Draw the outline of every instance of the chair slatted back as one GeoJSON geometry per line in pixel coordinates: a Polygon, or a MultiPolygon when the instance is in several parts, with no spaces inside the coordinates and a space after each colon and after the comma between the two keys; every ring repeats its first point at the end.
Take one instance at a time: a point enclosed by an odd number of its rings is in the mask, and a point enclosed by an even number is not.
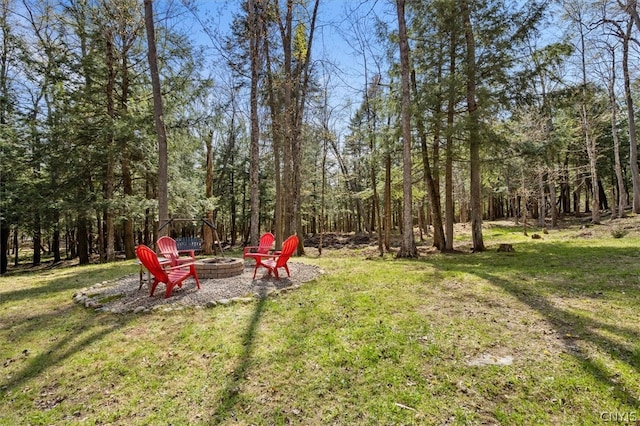
{"type": "Polygon", "coordinates": [[[265,254],[268,253],[272,246],[275,240],[275,236],[270,232],[268,232],[264,234],[260,237],[260,239],[257,253],[261,253],[265,254]]]}
{"type": "Polygon", "coordinates": [[[157,241],[157,245],[158,249],[162,256],[172,260],[177,259],[179,255],[176,241],[172,238],[168,236],[161,236],[157,241]]]}
{"type": "Polygon", "coordinates": [[[276,267],[283,267],[287,262],[296,249],[299,241],[297,235],[293,235],[286,239],[282,246],[282,250],[281,253],[277,259],[276,267]]]}
{"type": "Polygon", "coordinates": [[[168,282],[168,277],[166,271],[162,267],[159,262],[156,253],[152,249],[142,244],[136,248],[136,255],[145,268],[160,282],[168,282]]]}

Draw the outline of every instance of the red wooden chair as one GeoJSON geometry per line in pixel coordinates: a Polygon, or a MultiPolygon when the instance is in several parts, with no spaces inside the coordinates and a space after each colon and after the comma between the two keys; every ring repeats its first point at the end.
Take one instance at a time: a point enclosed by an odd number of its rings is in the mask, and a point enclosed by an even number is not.
{"type": "Polygon", "coordinates": [[[150,291],[150,296],[153,296],[156,286],[160,283],[166,284],[165,298],[169,298],[175,286],[182,287],[183,282],[186,278],[193,277],[199,290],[201,287],[195,269],[194,263],[172,266],[166,269],[162,267],[155,252],[148,247],[141,244],[136,249],[136,255],[144,267],[153,275],[154,279],[150,291]]]}
{"type": "Polygon", "coordinates": [[[176,241],[172,238],[167,236],[162,236],[157,241],[157,246],[158,250],[162,256],[170,260],[172,266],[176,266],[181,265],[192,262],[195,262],[195,250],[178,250],[176,241]],[[185,256],[181,257],[179,253],[188,253],[189,256],[185,256]]]}
{"type": "Polygon", "coordinates": [[[258,267],[262,265],[262,256],[269,253],[274,242],[275,238],[273,234],[269,232],[263,234],[260,238],[259,245],[257,246],[245,246],[243,250],[243,258],[253,258],[255,261],[254,276],[254,280],[258,267]]]}
{"type": "Polygon", "coordinates": [[[278,268],[285,268],[288,276],[290,277],[290,272],[287,263],[289,259],[298,246],[298,238],[296,235],[292,235],[283,243],[281,251],[275,254],[264,254],[260,265],[256,265],[256,270],[254,270],[254,280],[258,266],[262,266],[268,269],[270,276],[272,272],[277,280],[279,279],[278,268]]]}
{"type": "Polygon", "coordinates": [[[258,253],[265,254],[269,252],[275,240],[274,235],[270,232],[268,232],[263,234],[260,238],[258,246],[245,246],[243,250],[243,257],[255,257],[253,256],[247,256],[247,254],[254,253],[258,253]]]}

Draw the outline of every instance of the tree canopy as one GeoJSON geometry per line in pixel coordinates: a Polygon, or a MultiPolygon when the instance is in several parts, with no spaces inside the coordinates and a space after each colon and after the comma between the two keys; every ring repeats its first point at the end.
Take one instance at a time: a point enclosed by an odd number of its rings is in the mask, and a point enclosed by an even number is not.
{"type": "Polygon", "coordinates": [[[438,250],[453,250],[454,223],[471,222],[474,251],[483,250],[482,221],[508,218],[553,227],[563,215],[589,215],[594,223],[609,209],[616,216],[640,212],[640,179],[635,124],[638,88],[636,35],[640,29],[636,1],[560,2],[455,1],[447,0],[336,2],[325,0],[241,0],[220,4],[203,1],[153,2],[152,34],[145,33],[145,0],[0,0],[0,272],[5,273],[17,246],[28,242],[36,265],[45,251],[57,260],[79,257],[81,263],[134,256],[135,244],[152,245],[160,233],[204,236],[208,251],[216,247],[201,218],[214,224],[218,240],[234,245],[256,242],[261,232],[272,231],[279,245],[291,234],[299,235],[298,253],[303,253],[305,239],[326,232],[365,233],[378,243],[380,255],[391,250],[390,234],[403,234],[402,254],[415,256],[414,238],[428,236],[438,250]],[[151,35],[155,37],[157,84],[153,77],[151,35]],[[166,133],[166,155],[158,136],[161,127],[166,133]],[[156,96],[161,96],[163,111],[153,110],[156,96]],[[162,227],[167,218],[188,219],[162,227]]]}

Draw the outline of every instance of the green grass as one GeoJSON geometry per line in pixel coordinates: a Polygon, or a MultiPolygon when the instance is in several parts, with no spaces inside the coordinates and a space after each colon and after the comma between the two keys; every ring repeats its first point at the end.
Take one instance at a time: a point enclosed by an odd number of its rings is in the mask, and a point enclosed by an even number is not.
{"type": "Polygon", "coordinates": [[[101,314],[74,304],[71,297],[78,289],[138,271],[134,261],[13,274],[0,278],[0,424],[64,425],[69,424],[105,424],[128,425],[165,424],[283,425],[288,424],[526,424],[599,424],[613,416],[640,419],[640,326],[637,319],[640,296],[639,232],[634,231],[615,239],[606,228],[550,230],[540,241],[524,236],[520,227],[488,226],[485,235],[486,252],[474,254],[432,254],[413,261],[366,255],[363,251],[325,251],[322,258],[302,259],[319,265],[328,273],[294,291],[252,303],[149,314],[101,314]],[[514,358],[511,365],[470,366],[469,361],[486,354],[514,358]],[[513,243],[515,253],[496,253],[498,243],[513,243]]]}

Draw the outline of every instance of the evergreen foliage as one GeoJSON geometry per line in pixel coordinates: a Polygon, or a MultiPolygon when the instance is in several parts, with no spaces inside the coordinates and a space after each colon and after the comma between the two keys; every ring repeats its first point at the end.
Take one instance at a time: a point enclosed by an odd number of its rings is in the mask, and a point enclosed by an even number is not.
{"type": "MultiPolygon", "coordinates": [[[[403,185],[400,84],[397,23],[375,8],[350,5],[344,38],[364,70],[349,117],[338,111],[336,80],[345,74],[319,56],[317,27],[330,28],[320,2],[274,1],[238,1],[230,31],[214,30],[214,17],[200,10],[197,2],[158,4],[156,37],[168,146],[169,217],[189,220],[169,225],[173,236],[203,234],[201,217],[214,222],[219,239],[234,246],[252,240],[252,219],[261,231],[274,231],[280,242],[293,232],[302,237],[330,231],[364,233],[379,243],[380,255],[389,250],[391,233],[409,233],[402,221],[403,185]],[[204,26],[216,51],[198,46],[192,34],[195,25],[204,26]],[[258,89],[255,115],[249,110],[251,79],[258,89]],[[251,135],[259,135],[257,160],[251,135]],[[249,5],[255,9],[253,25],[248,20],[249,5]],[[251,76],[252,51],[258,71],[251,76]]],[[[559,217],[593,212],[595,196],[599,199],[598,211],[633,208],[637,159],[634,101],[638,88],[637,77],[627,64],[638,56],[630,42],[639,29],[633,24],[638,12],[607,0],[598,8],[585,1],[562,10],[547,2],[422,0],[407,2],[406,16],[411,70],[411,160],[412,218],[421,239],[433,233],[433,245],[442,251],[453,250],[453,223],[477,220],[469,190],[480,184],[479,218],[535,219],[542,226],[556,226],[559,217]],[[559,26],[582,25],[589,30],[581,40],[559,26]],[[469,179],[474,152],[478,154],[479,183],[469,179]],[[468,3],[471,27],[466,35],[463,6],[468,3]],[[475,46],[471,56],[466,36],[472,35],[475,46]],[[471,83],[475,105],[468,103],[471,83]],[[468,58],[475,58],[472,78],[468,58]]],[[[158,156],[142,5],[138,0],[1,0],[0,5],[0,272],[4,273],[16,254],[15,243],[32,248],[31,262],[40,263],[44,252],[55,261],[79,257],[81,263],[132,256],[135,243],[153,244],[158,234],[158,156]]]]}

